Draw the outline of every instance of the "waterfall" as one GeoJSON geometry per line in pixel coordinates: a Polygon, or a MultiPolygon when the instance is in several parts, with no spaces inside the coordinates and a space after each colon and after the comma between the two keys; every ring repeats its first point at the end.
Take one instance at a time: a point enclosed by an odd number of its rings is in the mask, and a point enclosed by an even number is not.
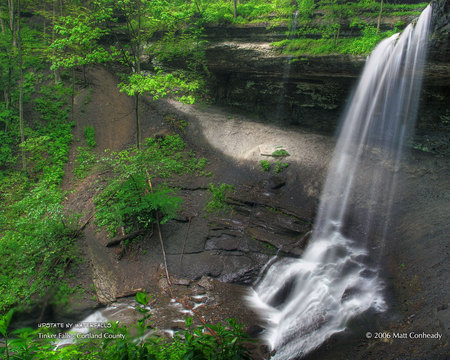
{"type": "MultiPolygon", "coordinates": [[[[285,99],[288,86],[288,82],[290,74],[291,62],[294,56],[289,55],[285,60],[283,68],[282,76],[281,81],[281,87],[280,92],[278,96],[277,105],[275,113],[275,120],[282,120],[286,113],[286,106],[285,99]]],[[[292,14],[292,23],[289,29],[288,39],[292,39],[295,35],[297,29],[298,21],[298,9],[292,14]]]]}
{"type": "Polygon", "coordinates": [[[405,140],[414,128],[432,9],[428,5],[414,26],[410,24],[400,35],[396,34],[380,43],[368,58],[362,75],[344,118],[321,198],[312,238],[300,259],[280,259],[266,269],[264,276],[249,297],[250,302],[267,322],[265,338],[275,353],[272,359],[289,360],[301,357],[318,347],[332,335],[345,329],[348,321],[370,309],[383,312],[387,307],[383,295],[383,283],[378,274],[377,263],[368,248],[381,247],[384,240],[388,241],[387,225],[394,196],[396,179],[405,140]]]}

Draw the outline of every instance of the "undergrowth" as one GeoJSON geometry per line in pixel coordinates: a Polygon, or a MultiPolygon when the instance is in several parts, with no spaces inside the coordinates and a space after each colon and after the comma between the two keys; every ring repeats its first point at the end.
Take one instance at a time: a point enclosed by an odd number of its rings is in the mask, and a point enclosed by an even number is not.
{"type": "Polygon", "coordinates": [[[95,199],[96,211],[96,222],[98,226],[106,228],[110,235],[114,235],[121,226],[126,232],[149,228],[159,219],[161,225],[175,217],[181,205],[182,199],[176,195],[175,189],[169,182],[173,176],[188,174],[205,175],[203,171],[208,161],[203,158],[198,158],[191,152],[186,152],[186,145],[179,135],[168,135],[163,138],[148,138],[139,150],[135,147],[119,152],[107,152],[100,161],[100,165],[113,172],[113,176],[109,178],[105,187],[95,199]]]}
{"type": "Polygon", "coordinates": [[[210,182],[208,190],[210,194],[210,200],[206,204],[204,208],[206,213],[213,213],[217,214],[221,212],[225,212],[231,210],[231,205],[227,204],[227,200],[231,194],[235,192],[235,187],[229,184],[223,183],[216,185],[210,182]]]}
{"type": "Polygon", "coordinates": [[[141,316],[134,325],[128,327],[117,322],[107,324],[102,332],[94,332],[92,337],[88,337],[77,339],[74,332],[74,343],[67,346],[55,349],[55,340],[50,337],[58,338],[60,334],[49,328],[40,328],[36,330],[25,328],[10,332],[9,326],[13,317],[13,310],[0,317],[0,333],[5,339],[5,346],[0,348],[0,357],[7,360],[18,359],[24,360],[31,359],[51,359],[58,360],[62,359],[85,360],[89,359],[120,360],[124,359],[133,360],[232,360],[251,360],[250,354],[245,345],[253,340],[242,330],[243,326],[237,323],[235,319],[228,319],[226,324],[194,326],[192,318],[187,318],[185,331],[177,331],[172,338],[161,337],[151,323],[151,315],[148,305],[152,297],[141,292],[136,294],[135,300],[137,304],[135,308],[141,316]]]}
{"type": "Polygon", "coordinates": [[[70,91],[61,84],[55,85],[43,85],[34,101],[34,107],[41,118],[31,127],[26,128],[27,138],[22,144],[26,161],[26,171],[21,171],[14,167],[0,172],[0,198],[2,205],[0,212],[0,257],[2,266],[0,268],[0,311],[3,311],[19,303],[26,306],[45,295],[58,291],[59,284],[64,277],[70,264],[77,260],[74,240],[78,234],[77,229],[77,216],[67,215],[62,204],[65,194],[60,188],[72,138],[72,124],[68,120],[69,109],[67,102],[70,91]]]}

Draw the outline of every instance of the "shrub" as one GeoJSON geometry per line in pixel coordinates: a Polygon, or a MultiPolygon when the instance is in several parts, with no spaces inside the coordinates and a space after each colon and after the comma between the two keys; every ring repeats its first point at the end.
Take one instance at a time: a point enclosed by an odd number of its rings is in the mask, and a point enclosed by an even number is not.
{"type": "Polygon", "coordinates": [[[119,226],[123,226],[127,232],[134,230],[149,228],[159,218],[160,222],[164,223],[176,216],[182,202],[180,198],[175,195],[175,191],[166,183],[151,184],[154,178],[170,180],[173,176],[191,173],[200,173],[206,165],[206,158],[198,159],[185,151],[186,145],[179,135],[168,135],[163,138],[147,138],[141,150],[133,148],[116,153],[112,152],[106,157],[101,160],[101,164],[110,168],[114,173],[101,193],[95,198],[96,210],[96,220],[98,225],[106,228],[111,235],[115,234],[119,226]]]}
{"type": "Polygon", "coordinates": [[[270,171],[270,166],[271,168],[270,162],[267,160],[261,160],[260,163],[261,166],[264,171],[270,171]]]}
{"type": "Polygon", "coordinates": [[[275,164],[275,173],[280,173],[286,168],[289,166],[289,163],[284,163],[280,161],[277,161],[275,164]]]}
{"type": "Polygon", "coordinates": [[[279,157],[283,157],[290,156],[290,154],[284,149],[279,149],[275,150],[272,154],[272,156],[279,157]]]}
{"type": "Polygon", "coordinates": [[[83,147],[77,147],[77,155],[75,159],[75,164],[74,173],[76,177],[80,179],[85,177],[92,168],[96,162],[96,155],[91,152],[90,150],[83,147]]]}
{"type": "Polygon", "coordinates": [[[209,213],[213,212],[216,213],[230,209],[230,206],[226,202],[229,195],[235,191],[234,186],[229,184],[223,183],[217,186],[210,182],[208,189],[212,196],[211,200],[206,203],[204,210],[209,213]]]}
{"type": "Polygon", "coordinates": [[[88,147],[92,149],[93,148],[96,146],[95,135],[95,130],[93,126],[88,126],[83,129],[85,139],[88,146],[88,147]]]}

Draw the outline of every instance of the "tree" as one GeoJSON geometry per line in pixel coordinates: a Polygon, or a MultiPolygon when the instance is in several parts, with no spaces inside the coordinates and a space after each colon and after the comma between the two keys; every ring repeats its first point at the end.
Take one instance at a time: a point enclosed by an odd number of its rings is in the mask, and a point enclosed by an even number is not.
{"type": "Polygon", "coordinates": [[[78,16],[66,16],[59,19],[58,24],[54,26],[55,31],[60,37],[54,39],[50,47],[51,51],[52,70],[57,70],[61,68],[71,69],[72,73],[72,121],[73,119],[74,96],[75,90],[75,67],[83,67],[84,80],[86,83],[85,70],[86,66],[106,62],[112,60],[111,54],[107,52],[105,48],[99,45],[99,41],[108,31],[98,25],[98,19],[97,14],[90,12],[86,9],[79,7],[77,10],[78,16]]]}
{"type": "MultiPolygon", "coordinates": [[[[18,96],[17,103],[20,143],[24,142],[23,105],[23,59],[22,48],[21,25],[20,17],[21,5],[20,0],[8,0],[7,5],[7,9],[0,8],[1,23],[2,35],[1,33],[3,51],[3,55],[1,60],[4,103],[0,118],[4,124],[5,133],[6,132],[15,115],[11,108],[13,100],[14,83],[18,83],[18,96]],[[2,18],[4,13],[8,14],[6,19],[2,18]],[[17,68],[17,72],[13,71],[17,68]]],[[[21,153],[22,163],[22,169],[26,171],[26,162],[24,153],[22,149],[21,153]]]]}
{"type": "Polygon", "coordinates": [[[380,0],[380,9],[377,21],[377,35],[380,29],[381,19],[383,7],[383,0],[380,0]]]}
{"type": "MultiPolygon", "coordinates": [[[[102,8],[110,17],[110,27],[120,28],[125,34],[125,41],[116,36],[116,42],[112,53],[118,61],[128,67],[128,71],[120,85],[121,90],[135,98],[136,142],[139,149],[141,144],[141,97],[145,94],[151,94],[155,100],[170,94],[177,96],[181,101],[193,102],[194,98],[192,94],[200,88],[201,82],[188,76],[186,72],[165,72],[160,68],[156,67],[151,71],[143,72],[141,66],[142,59],[144,55],[150,58],[157,58],[167,47],[159,46],[161,42],[155,41],[156,46],[149,46],[150,40],[154,40],[155,33],[159,33],[160,39],[168,39],[171,45],[175,33],[183,40],[183,34],[190,25],[186,26],[190,21],[194,13],[194,5],[183,0],[164,1],[160,0],[123,0],[119,1],[107,0],[99,0],[95,3],[102,8]]],[[[167,51],[174,50],[174,46],[167,51]]]]}
{"type": "MultiPolygon", "coordinates": [[[[23,70],[22,42],[21,33],[20,8],[21,10],[20,4],[20,0],[17,0],[17,40],[18,56],[19,78],[19,121],[20,135],[21,145],[25,140],[24,134],[23,113],[23,87],[24,83],[23,70]]],[[[21,148],[22,158],[22,168],[25,172],[26,168],[26,160],[24,152],[23,147],[21,148]]]]}

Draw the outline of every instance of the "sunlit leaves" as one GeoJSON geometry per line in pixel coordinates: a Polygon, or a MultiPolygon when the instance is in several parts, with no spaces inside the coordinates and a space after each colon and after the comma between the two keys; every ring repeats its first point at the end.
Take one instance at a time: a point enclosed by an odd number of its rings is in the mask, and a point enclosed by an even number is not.
{"type": "Polygon", "coordinates": [[[95,16],[84,14],[76,16],[68,16],[60,18],[60,25],[55,25],[55,32],[61,36],[54,40],[50,47],[51,51],[52,69],[56,69],[61,67],[66,68],[71,68],[75,66],[79,66],[93,64],[97,64],[112,60],[111,54],[103,47],[98,44],[99,39],[108,32],[105,28],[99,27],[98,20],[95,16]]]}
{"type": "Polygon", "coordinates": [[[181,102],[192,103],[195,101],[193,94],[200,89],[201,83],[199,80],[190,80],[182,74],[178,74],[158,72],[146,75],[142,74],[132,74],[128,79],[128,83],[120,83],[120,90],[131,96],[137,94],[150,94],[155,100],[166,97],[170,94],[180,99],[181,102]]]}

